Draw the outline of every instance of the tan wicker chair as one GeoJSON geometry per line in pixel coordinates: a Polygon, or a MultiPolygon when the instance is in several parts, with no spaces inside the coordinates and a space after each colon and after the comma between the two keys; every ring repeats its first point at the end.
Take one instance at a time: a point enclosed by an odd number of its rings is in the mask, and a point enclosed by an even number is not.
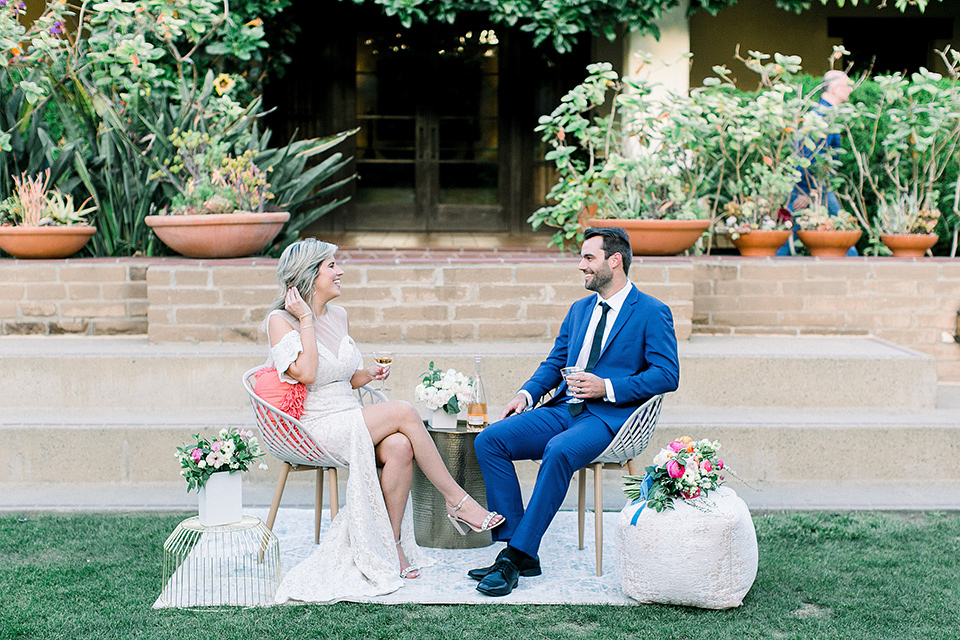
{"type": "Polygon", "coordinates": [[[594,473],[594,501],[596,558],[597,576],[602,575],[602,550],[603,530],[602,523],[603,501],[603,490],[602,473],[603,469],[622,469],[625,465],[630,475],[637,475],[632,459],[640,455],[648,445],[659,418],[663,396],[658,394],[642,405],[627,419],[610,444],[592,463],[578,472],[578,523],[579,549],[584,549],[584,535],[586,472],[589,467],[594,473]]]}
{"type": "MultiPolygon", "coordinates": [[[[266,526],[272,530],[288,475],[292,471],[316,470],[315,519],[315,544],[319,542],[320,525],[323,497],[324,471],[329,475],[331,518],[337,517],[339,503],[337,470],[349,467],[311,439],[298,420],[274,407],[256,395],[250,381],[261,366],[246,371],[242,377],[242,383],[249,397],[261,435],[264,446],[271,454],[283,462],[268,516],[266,526]]],[[[365,385],[357,390],[362,405],[380,402],[388,399],[382,392],[365,385]]]]}

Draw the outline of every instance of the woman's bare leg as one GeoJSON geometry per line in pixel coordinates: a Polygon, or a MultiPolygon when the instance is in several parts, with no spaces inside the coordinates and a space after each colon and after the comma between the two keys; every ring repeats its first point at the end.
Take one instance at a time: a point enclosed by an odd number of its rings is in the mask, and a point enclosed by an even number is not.
{"type": "MultiPolygon", "coordinates": [[[[367,406],[362,409],[365,423],[376,446],[391,434],[400,433],[407,437],[412,447],[415,460],[426,477],[438,490],[450,506],[456,506],[466,493],[455,481],[445,466],[433,441],[414,407],[407,402],[399,401],[390,401],[367,406]]],[[[488,512],[471,499],[466,501],[458,512],[460,517],[478,526],[482,523],[488,512]]]]}
{"type": "MultiPolygon", "coordinates": [[[[375,448],[377,463],[381,468],[380,483],[395,540],[399,540],[401,524],[412,480],[413,464],[413,450],[408,439],[403,434],[395,433],[384,438],[375,448]]],[[[401,571],[409,565],[401,547],[397,545],[397,549],[401,571]]],[[[416,571],[407,576],[414,579],[419,575],[416,571]]]]}

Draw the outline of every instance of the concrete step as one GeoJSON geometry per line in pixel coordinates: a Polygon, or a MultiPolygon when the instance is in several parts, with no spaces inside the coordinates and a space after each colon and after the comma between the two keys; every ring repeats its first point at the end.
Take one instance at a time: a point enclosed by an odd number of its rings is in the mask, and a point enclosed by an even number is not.
{"type": "MultiPolygon", "coordinates": [[[[945,385],[938,408],[908,412],[852,410],[689,409],[664,407],[658,427],[639,466],[647,464],[661,447],[682,435],[721,441],[721,456],[738,478],[747,483],[858,482],[955,482],[953,455],[960,447],[960,392],[957,385],[945,385]]],[[[214,433],[224,426],[254,427],[251,411],[235,412],[155,415],[129,412],[72,413],[36,411],[33,415],[5,413],[0,429],[0,483],[135,483],[164,482],[178,477],[179,467],[174,456],[175,448],[197,432],[214,433]]],[[[269,472],[256,470],[246,475],[248,484],[274,484],[280,465],[271,459],[269,472]]],[[[523,484],[532,487],[538,469],[532,464],[520,465],[523,484]]],[[[620,484],[616,474],[607,474],[609,483],[620,484]]]]}
{"type": "MultiPolygon", "coordinates": [[[[936,401],[937,364],[933,357],[880,340],[860,337],[766,337],[696,336],[680,345],[681,387],[667,398],[667,406],[680,407],[860,408],[867,409],[911,410],[934,408],[936,401]]],[[[6,337],[0,338],[0,412],[41,408],[68,410],[136,410],[144,412],[243,410],[248,404],[239,381],[241,372],[264,361],[267,349],[263,345],[218,343],[153,345],[140,337],[6,337]]],[[[538,342],[360,345],[368,353],[383,346],[397,353],[388,385],[390,398],[413,401],[413,389],[430,362],[472,374],[474,354],[482,355],[484,377],[492,410],[508,401],[546,355],[552,345],[538,342]]]]}

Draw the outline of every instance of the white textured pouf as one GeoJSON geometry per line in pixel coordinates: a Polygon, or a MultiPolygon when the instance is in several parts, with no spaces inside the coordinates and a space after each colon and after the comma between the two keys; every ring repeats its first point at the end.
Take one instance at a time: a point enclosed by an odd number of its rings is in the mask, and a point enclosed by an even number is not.
{"type": "Polygon", "coordinates": [[[732,489],[721,487],[693,505],[684,500],[674,500],[674,509],[657,513],[653,508],[644,508],[634,526],[630,523],[640,505],[628,505],[622,510],[619,525],[620,541],[620,571],[624,593],[640,602],[682,605],[713,609],[725,609],[739,606],[754,582],[758,566],[758,549],[755,530],[748,508],[732,489]]]}

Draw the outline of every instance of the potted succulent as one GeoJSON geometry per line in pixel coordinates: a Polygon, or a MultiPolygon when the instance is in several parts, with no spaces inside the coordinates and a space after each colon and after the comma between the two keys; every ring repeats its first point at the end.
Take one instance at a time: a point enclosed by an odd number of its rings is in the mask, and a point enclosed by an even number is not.
{"type": "Polygon", "coordinates": [[[85,207],[87,200],[76,208],[72,195],[65,195],[50,185],[51,172],[48,168],[41,174],[31,177],[26,172],[14,178],[14,192],[0,203],[0,248],[15,257],[34,259],[52,259],[69,257],[81,249],[96,231],[96,227],[87,223],[84,217],[94,211],[96,207],[85,207]]]}
{"type": "Polygon", "coordinates": [[[836,215],[830,215],[826,206],[815,199],[810,206],[803,210],[801,215],[795,216],[794,221],[797,226],[797,236],[814,257],[844,257],[859,240],[863,232],[860,219],[850,213],[841,209],[836,215]]]}
{"type": "Polygon", "coordinates": [[[793,226],[792,215],[782,207],[797,180],[797,172],[784,165],[775,170],[762,165],[752,167],[745,172],[748,180],[735,187],[737,194],[725,203],[722,223],[718,226],[726,233],[743,256],[772,256],[788,240],[793,226]]]}
{"type": "Polygon", "coordinates": [[[918,202],[913,194],[903,193],[881,196],[877,209],[875,224],[880,239],[896,257],[921,257],[937,243],[939,236],[935,231],[941,219],[941,213],[935,204],[938,200],[939,192],[930,189],[927,193],[925,202],[918,202]]]}
{"type": "Polygon", "coordinates": [[[276,238],[291,214],[282,211],[270,212],[264,210],[273,195],[265,172],[255,164],[253,151],[248,150],[239,155],[230,155],[226,145],[216,136],[206,132],[177,130],[169,138],[176,151],[174,162],[160,170],[178,190],[173,202],[158,215],[147,216],[145,220],[163,243],[184,256],[196,258],[225,258],[246,256],[261,251],[276,238]]]}
{"type": "Polygon", "coordinates": [[[941,219],[940,198],[945,188],[950,188],[950,200],[955,202],[960,195],[960,182],[948,185],[947,170],[960,160],[960,87],[957,82],[960,55],[949,49],[940,54],[954,82],[945,83],[941,75],[922,68],[908,79],[900,73],[872,78],[881,95],[874,107],[860,106],[863,116],[848,126],[848,136],[854,141],[856,133],[867,133],[866,142],[852,149],[858,172],[846,200],[859,217],[866,217],[869,198],[876,206],[871,231],[898,256],[921,256],[936,243],[939,237],[935,231],[941,219]]]}
{"type": "Polygon", "coordinates": [[[817,142],[836,129],[836,111],[824,116],[814,108],[817,104],[812,93],[806,94],[794,78],[801,70],[801,58],[776,53],[772,56],[752,50],[745,59],[737,51],[736,57],[760,77],[757,91],[751,95],[737,91],[729,70],[723,66],[713,67],[716,77],[705,79],[704,88],[693,91],[717,130],[718,142],[711,147],[723,169],[718,181],[717,200],[723,203],[721,226],[743,255],[773,256],[789,237],[793,227],[792,214],[784,208],[801,177],[801,171],[818,174],[815,178],[830,181],[836,160],[833,150],[819,148],[817,142]],[[817,162],[811,163],[811,154],[817,154],[817,162]]]}
{"type": "Polygon", "coordinates": [[[560,105],[550,115],[541,117],[537,129],[551,148],[545,157],[554,164],[559,179],[547,196],[554,203],[538,209],[528,220],[535,230],[543,225],[558,228],[550,243],[563,248],[569,243],[580,244],[585,226],[621,226],[630,233],[634,253],[640,255],[672,255],[691,247],[710,225],[710,208],[706,191],[711,182],[708,176],[715,169],[691,144],[698,133],[663,115],[670,112],[670,97],[654,99],[652,82],[626,77],[621,79],[608,62],[587,66],[588,77],[564,97],[560,105]],[[654,235],[664,228],[675,238],[678,228],[683,239],[677,242],[654,235]]]}

